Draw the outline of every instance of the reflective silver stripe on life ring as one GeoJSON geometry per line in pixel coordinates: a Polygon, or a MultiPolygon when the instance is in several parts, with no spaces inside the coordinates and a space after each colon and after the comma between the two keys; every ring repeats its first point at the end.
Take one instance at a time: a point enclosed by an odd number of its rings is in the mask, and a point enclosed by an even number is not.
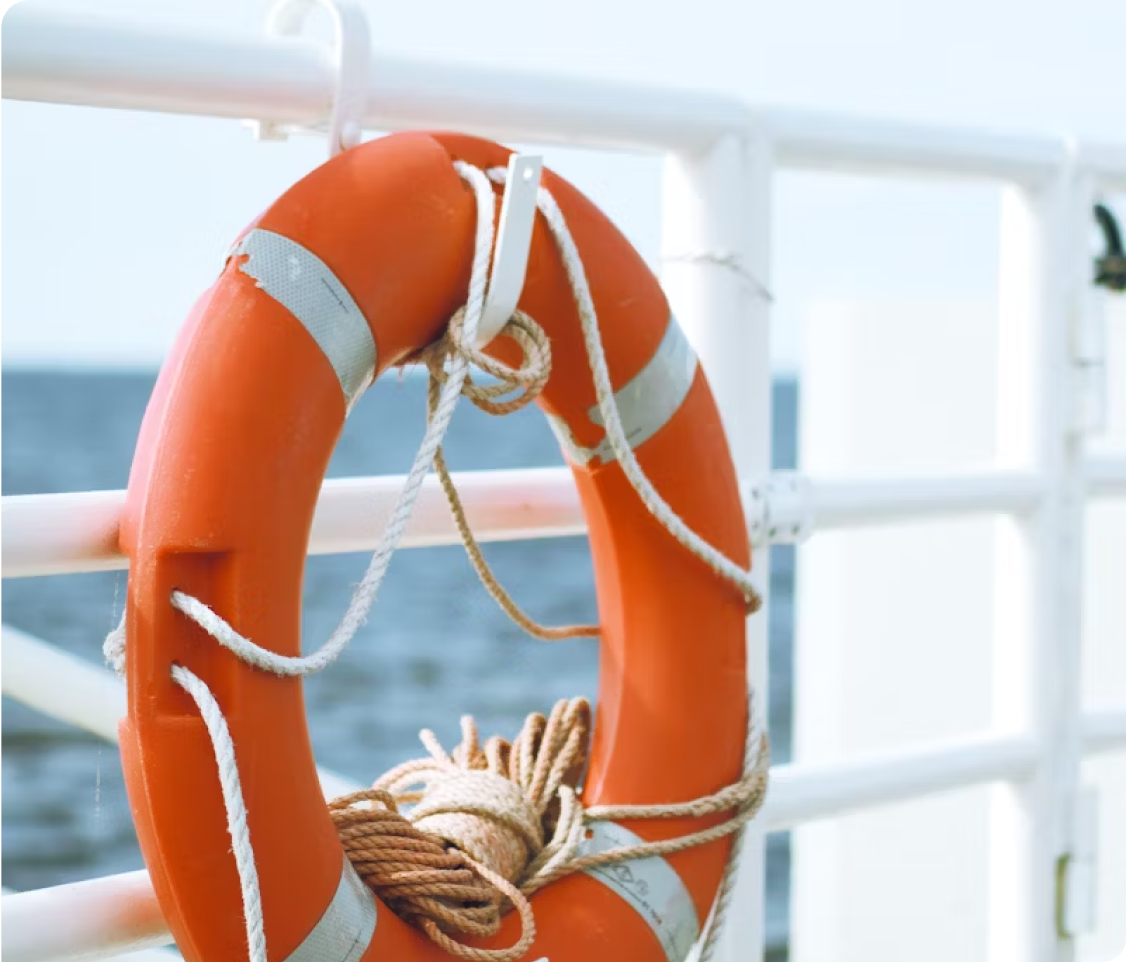
{"type": "Polygon", "coordinates": [[[376,906],[374,895],[361,879],[345,855],[341,880],[335,895],[324,914],[303,942],[286,958],[283,962],[357,962],[368,948],[376,928],[376,906]]]}
{"type": "Polygon", "coordinates": [[[326,264],[305,247],[278,233],[261,229],[254,229],[247,233],[233,250],[232,255],[246,254],[248,258],[238,268],[257,282],[257,286],[289,310],[311,334],[331,364],[340,382],[349,410],[373,379],[376,361],[376,346],[366,319],[350,294],[326,264]]]}
{"type": "MultiPolygon", "coordinates": [[[[650,857],[591,868],[584,873],[610,888],[633,907],[645,920],[661,943],[669,962],[683,962],[700,934],[699,923],[691,895],[678,874],[664,858],[650,857]]],[[[639,844],[645,841],[625,828],[613,822],[595,822],[592,826],[593,836],[584,840],[579,855],[602,852],[614,848],[639,844]]]]}
{"type": "MultiPolygon", "coordinates": [[[[697,357],[674,316],[670,315],[666,331],[654,355],[636,376],[613,395],[630,448],[636,448],[659,432],[680,408],[694,381],[698,364],[697,357]]],[[[596,447],[587,448],[577,444],[568,425],[560,417],[548,416],[549,421],[566,455],[573,463],[585,465],[597,458],[605,465],[617,459],[607,437],[596,447]]],[[[588,416],[595,425],[605,426],[599,407],[595,405],[588,410],[588,416]]]]}

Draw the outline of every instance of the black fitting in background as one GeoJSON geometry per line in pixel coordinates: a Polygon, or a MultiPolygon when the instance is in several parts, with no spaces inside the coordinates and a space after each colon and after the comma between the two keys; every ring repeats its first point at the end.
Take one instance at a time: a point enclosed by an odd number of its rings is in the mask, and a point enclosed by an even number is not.
{"type": "Polygon", "coordinates": [[[1106,245],[1106,251],[1103,256],[1095,258],[1095,284],[1117,292],[1126,292],[1126,251],[1123,247],[1122,235],[1117,222],[1111,210],[1103,204],[1095,204],[1094,209],[1094,216],[1103,233],[1106,245]]]}

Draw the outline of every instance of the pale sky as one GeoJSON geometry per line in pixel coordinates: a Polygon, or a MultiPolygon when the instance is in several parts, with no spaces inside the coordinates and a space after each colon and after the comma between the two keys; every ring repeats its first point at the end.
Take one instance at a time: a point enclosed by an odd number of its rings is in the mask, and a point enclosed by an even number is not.
{"type": "MultiPolygon", "coordinates": [[[[947,0],[940,4],[899,0],[574,0],[550,5],[523,0],[364,2],[378,51],[707,89],[761,103],[1019,130],[1062,132],[1126,145],[1126,4],[1120,0],[947,0]]],[[[285,143],[256,143],[238,122],[4,102],[2,112],[3,365],[156,367],[195,297],[210,283],[231,238],[274,197],[326,157],[323,139],[297,138],[285,143]]],[[[784,368],[799,364],[799,324],[811,302],[827,298],[958,298],[988,300],[995,290],[997,190],[994,186],[785,174],[777,182],[774,260],[776,360],[784,368]]],[[[660,163],[654,158],[545,149],[546,161],[595,197],[655,266],[658,252],[660,163]]],[[[211,31],[259,32],[270,5],[266,0],[99,0],[94,3],[23,0],[211,31]]]]}

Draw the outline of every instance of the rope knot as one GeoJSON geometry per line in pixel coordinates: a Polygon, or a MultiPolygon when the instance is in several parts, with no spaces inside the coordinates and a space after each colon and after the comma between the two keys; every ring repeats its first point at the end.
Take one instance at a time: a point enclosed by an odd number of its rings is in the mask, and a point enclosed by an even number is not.
{"type": "Polygon", "coordinates": [[[520,351],[521,359],[514,368],[492,357],[465,336],[466,308],[462,306],[450,319],[446,332],[440,339],[421,351],[415,358],[426,366],[431,375],[430,414],[432,418],[438,405],[438,388],[448,380],[447,361],[458,357],[496,380],[493,384],[478,383],[467,373],[460,393],[481,410],[493,415],[503,416],[527,406],[541,394],[551,374],[552,362],[550,341],[542,327],[528,315],[517,309],[498,336],[510,339],[520,351]],[[499,399],[516,391],[521,392],[509,400],[499,399]]]}

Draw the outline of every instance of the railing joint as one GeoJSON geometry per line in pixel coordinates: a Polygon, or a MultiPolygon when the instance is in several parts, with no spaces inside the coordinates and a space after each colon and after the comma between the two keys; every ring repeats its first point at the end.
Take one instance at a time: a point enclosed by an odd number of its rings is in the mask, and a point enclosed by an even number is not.
{"type": "Polygon", "coordinates": [[[813,533],[815,522],[812,482],[809,477],[794,471],[776,471],[747,485],[744,499],[748,516],[747,522],[753,545],[780,544],[799,544],[807,541],[813,533]]]}

